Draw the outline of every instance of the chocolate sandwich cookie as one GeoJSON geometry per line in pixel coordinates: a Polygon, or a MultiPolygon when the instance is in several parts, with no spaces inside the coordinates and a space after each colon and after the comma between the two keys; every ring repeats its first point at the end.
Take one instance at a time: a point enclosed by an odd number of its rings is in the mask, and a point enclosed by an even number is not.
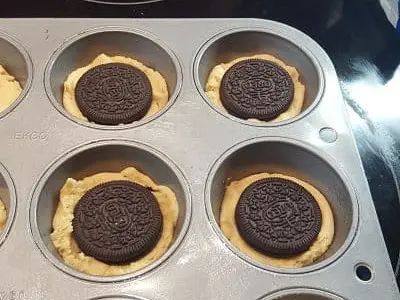
{"type": "Polygon", "coordinates": [[[82,252],[98,260],[111,264],[123,264],[131,262],[151,251],[157,243],[162,232],[163,220],[159,205],[151,191],[138,184],[128,181],[111,181],[97,186],[86,192],[74,209],[74,218],[72,222],[74,238],[82,252]]]}
{"type": "Polygon", "coordinates": [[[288,72],[277,64],[273,62],[262,59],[248,59],[236,63],[227,70],[222,79],[220,89],[220,96],[223,106],[232,114],[240,118],[247,119],[257,119],[266,121],[276,117],[288,109],[294,97],[294,83],[288,72]]]}
{"type": "Polygon", "coordinates": [[[305,251],[310,247],[320,232],[322,220],[321,213],[318,203],[310,193],[300,185],[292,181],[281,178],[270,177],[256,181],[251,184],[242,192],[235,210],[235,221],[239,232],[243,239],[251,246],[267,255],[273,256],[284,257],[296,255],[305,251]]]}
{"type": "Polygon", "coordinates": [[[85,73],[79,80],[75,89],[75,96],[76,102],[81,112],[88,120],[99,124],[110,125],[126,124],[140,119],[144,117],[151,106],[152,98],[152,87],[150,82],[145,73],[137,68],[127,64],[119,63],[109,63],[96,66],[85,73]]]}

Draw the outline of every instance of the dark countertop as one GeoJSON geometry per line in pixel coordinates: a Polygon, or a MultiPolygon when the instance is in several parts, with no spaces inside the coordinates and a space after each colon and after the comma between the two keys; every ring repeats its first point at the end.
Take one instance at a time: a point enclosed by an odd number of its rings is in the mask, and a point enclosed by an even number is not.
{"type": "MultiPolygon", "coordinates": [[[[327,52],[333,61],[340,78],[344,95],[348,104],[352,124],[377,211],[395,272],[399,276],[400,230],[400,210],[397,181],[400,177],[400,161],[399,157],[400,145],[400,126],[397,126],[400,116],[396,100],[400,100],[400,35],[387,20],[378,0],[332,0],[328,1],[312,0],[303,1],[283,0],[166,0],[159,2],[129,6],[96,4],[78,0],[15,0],[0,9],[0,17],[130,17],[134,18],[173,17],[249,17],[270,19],[286,23],[303,31],[316,40],[327,52]]],[[[122,2],[130,0],[118,0],[122,2]]]]}

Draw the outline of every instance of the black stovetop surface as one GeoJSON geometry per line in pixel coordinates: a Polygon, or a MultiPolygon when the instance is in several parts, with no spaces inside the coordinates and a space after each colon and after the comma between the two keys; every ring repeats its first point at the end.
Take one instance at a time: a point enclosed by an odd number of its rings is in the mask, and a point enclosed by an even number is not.
{"type": "Polygon", "coordinates": [[[332,0],[328,1],[312,0],[299,1],[287,0],[205,0],[198,1],[182,0],[166,0],[149,4],[115,6],[87,2],[80,0],[14,0],[1,8],[0,17],[122,17],[127,18],[218,17],[246,17],[270,19],[286,23],[303,31],[316,40],[327,52],[333,61],[340,78],[345,98],[348,104],[353,128],[378,214],[394,270],[399,275],[398,261],[400,248],[400,209],[397,185],[397,180],[400,176],[400,162],[398,155],[400,148],[400,131],[397,126],[400,120],[400,110],[396,109],[396,100],[400,101],[400,36],[388,21],[377,0],[332,0]]]}

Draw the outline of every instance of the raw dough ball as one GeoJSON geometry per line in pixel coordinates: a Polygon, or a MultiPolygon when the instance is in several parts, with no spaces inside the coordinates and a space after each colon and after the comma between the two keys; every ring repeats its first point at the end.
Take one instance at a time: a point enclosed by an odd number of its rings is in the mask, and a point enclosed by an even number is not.
{"type": "Polygon", "coordinates": [[[155,261],[164,254],[170,245],[174,234],[174,229],[177,223],[179,210],[175,194],[171,189],[165,186],[155,184],[152,179],[132,167],[123,170],[119,173],[99,173],[79,181],[69,177],[60,191],[60,200],[53,221],[53,230],[51,237],[53,244],[63,259],[65,263],[75,269],[91,275],[110,276],[120,275],[133,272],[146,267],[155,261]],[[72,236],[73,229],[72,224],[74,208],[84,194],[92,188],[102,183],[115,180],[128,180],[139,184],[145,187],[149,187],[159,203],[163,219],[163,230],[160,238],[157,244],[151,251],[141,258],[126,265],[109,265],[105,263],[88,256],[81,252],[72,236]]]}
{"type": "Polygon", "coordinates": [[[227,186],[222,204],[220,216],[220,226],[224,234],[231,242],[231,243],[245,254],[253,259],[262,263],[276,267],[291,268],[296,268],[305,266],[310,264],[316,260],[327,251],[333,240],[334,234],[334,219],[332,211],[328,202],[322,193],[308,183],[293,177],[280,174],[259,173],[249,176],[237,181],[233,181],[227,186]],[[308,250],[298,255],[285,258],[271,257],[259,252],[246,243],[240,235],[235,222],[235,214],[236,206],[242,193],[249,185],[258,180],[270,177],[281,178],[290,180],[304,187],[316,200],[321,210],[322,220],[321,229],[316,239],[308,250]]]}
{"type": "Polygon", "coordinates": [[[4,67],[0,65],[0,112],[5,110],[6,109],[17,99],[20,94],[22,90],[20,83],[4,69],[4,67]]]}
{"type": "Polygon", "coordinates": [[[2,200],[0,198],[0,232],[3,231],[7,221],[7,211],[5,206],[2,200]]]}

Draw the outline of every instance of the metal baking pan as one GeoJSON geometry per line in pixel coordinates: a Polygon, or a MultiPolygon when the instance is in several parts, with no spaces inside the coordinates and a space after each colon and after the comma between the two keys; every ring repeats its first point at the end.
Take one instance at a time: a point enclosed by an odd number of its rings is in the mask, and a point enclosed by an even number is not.
{"type": "Polygon", "coordinates": [[[2,141],[0,156],[0,193],[8,208],[9,216],[7,227],[1,236],[0,259],[0,300],[135,299],[160,300],[217,299],[312,300],[392,300],[400,298],[366,180],[349,124],[335,70],[328,56],[312,39],[295,29],[276,22],[252,19],[139,19],[1,19],[0,24],[0,61],[23,85],[24,91],[14,105],[0,115],[0,134],[2,141]],[[137,166],[156,181],[171,187],[179,198],[180,212],[175,238],[171,247],[159,261],[135,273],[114,277],[99,277],[82,274],[66,266],[61,260],[50,242],[51,222],[58,199],[59,190],[67,177],[82,178],[100,171],[118,171],[129,165],[137,166]],[[258,264],[235,249],[223,235],[218,225],[219,210],[224,188],[229,181],[260,171],[275,171],[302,178],[320,189],[330,201],[336,219],[335,238],[328,252],[312,265],[297,269],[281,269],[258,264]],[[128,125],[106,126],[87,123],[70,116],[61,105],[62,85],[67,75],[73,70],[88,63],[99,53],[130,56],[161,72],[167,81],[171,97],[168,106],[154,116],[128,125]],[[213,66],[239,56],[264,52],[273,54],[299,70],[302,82],[306,85],[306,97],[303,112],[295,118],[279,123],[250,123],[228,115],[212,106],[208,101],[203,90],[207,75],[213,66]],[[366,279],[359,273],[364,269],[372,278],[366,279]]]}

